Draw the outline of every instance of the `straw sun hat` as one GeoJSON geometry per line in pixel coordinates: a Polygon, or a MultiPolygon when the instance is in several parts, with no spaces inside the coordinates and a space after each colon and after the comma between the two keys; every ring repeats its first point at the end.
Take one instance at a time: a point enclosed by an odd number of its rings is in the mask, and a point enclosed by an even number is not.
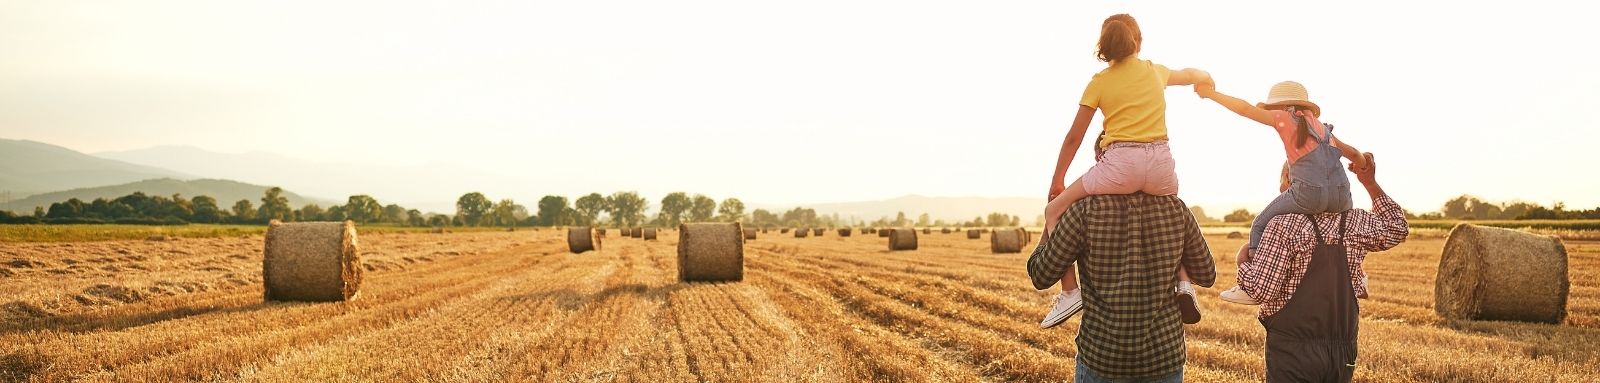
{"type": "Polygon", "coordinates": [[[1284,81],[1276,84],[1271,87],[1267,100],[1257,104],[1258,107],[1265,108],[1269,106],[1293,106],[1310,109],[1314,115],[1320,117],[1320,107],[1309,100],[1307,91],[1303,85],[1297,82],[1291,81],[1284,81]]]}

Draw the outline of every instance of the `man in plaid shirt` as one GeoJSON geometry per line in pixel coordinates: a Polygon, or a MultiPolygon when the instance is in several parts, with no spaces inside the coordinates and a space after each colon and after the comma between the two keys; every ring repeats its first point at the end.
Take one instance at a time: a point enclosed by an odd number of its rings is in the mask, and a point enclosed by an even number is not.
{"type": "MultiPolygon", "coordinates": [[[[1237,293],[1226,292],[1221,296],[1230,302],[1261,305],[1257,318],[1264,321],[1283,308],[1294,294],[1304,278],[1313,252],[1319,243],[1311,221],[1304,215],[1293,214],[1274,217],[1265,228],[1260,247],[1253,253],[1240,252],[1238,263],[1238,289],[1249,296],[1236,298],[1237,293]]],[[[1345,213],[1343,240],[1349,276],[1355,295],[1362,298],[1367,295],[1366,275],[1362,266],[1366,253],[1387,250],[1403,242],[1409,234],[1409,227],[1402,208],[1384,192],[1375,180],[1375,163],[1365,169],[1351,168],[1368,193],[1373,203],[1371,212],[1353,208],[1345,213]]],[[[1322,214],[1316,216],[1318,228],[1325,243],[1334,243],[1339,232],[1340,214],[1322,214]]]]}
{"type": "Polygon", "coordinates": [[[1184,202],[1175,196],[1153,196],[1144,194],[1090,196],[1073,204],[1058,222],[1050,237],[1040,243],[1028,261],[1028,271],[1036,289],[1048,289],[1060,280],[1069,265],[1077,264],[1085,306],[1077,340],[1078,352],[1077,381],[1124,379],[1151,381],[1181,381],[1185,354],[1183,325],[1173,298],[1177,270],[1181,262],[1194,284],[1210,288],[1216,276],[1211,253],[1193,217],[1184,202]]]}

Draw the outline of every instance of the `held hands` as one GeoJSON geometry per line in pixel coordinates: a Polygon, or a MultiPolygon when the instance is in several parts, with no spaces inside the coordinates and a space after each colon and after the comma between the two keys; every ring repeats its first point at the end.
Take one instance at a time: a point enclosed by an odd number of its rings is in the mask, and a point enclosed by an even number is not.
{"type": "Polygon", "coordinates": [[[1349,166],[1349,170],[1355,174],[1360,182],[1366,185],[1370,185],[1375,179],[1375,170],[1376,166],[1373,154],[1369,152],[1363,153],[1361,163],[1352,162],[1349,166]]]}
{"type": "Polygon", "coordinates": [[[1203,71],[1199,71],[1196,82],[1193,86],[1194,90],[1199,97],[1207,99],[1212,98],[1216,93],[1216,85],[1213,77],[1207,72],[1203,71]]]}

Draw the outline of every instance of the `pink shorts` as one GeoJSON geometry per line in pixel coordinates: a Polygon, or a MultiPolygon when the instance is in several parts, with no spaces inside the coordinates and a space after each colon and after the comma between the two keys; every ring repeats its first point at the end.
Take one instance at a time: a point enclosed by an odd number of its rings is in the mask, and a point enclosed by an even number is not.
{"type": "Polygon", "coordinates": [[[1087,194],[1093,195],[1130,194],[1140,192],[1152,195],[1175,195],[1178,191],[1178,182],[1175,170],[1175,165],[1166,140],[1147,143],[1118,142],[1108,146],[1099,162],[1088,170],[1080,179],[1087,194]]]}

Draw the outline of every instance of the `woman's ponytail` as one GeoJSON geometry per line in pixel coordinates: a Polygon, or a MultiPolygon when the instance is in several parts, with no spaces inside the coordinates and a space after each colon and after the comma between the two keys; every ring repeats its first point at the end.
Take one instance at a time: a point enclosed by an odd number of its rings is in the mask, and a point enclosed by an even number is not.
{"type": "Polygon", "coordinates": [[[1101,34],[1099,38],[1097,56],[1099,60],[1106,62],[1121,60],[1137,53],[1142,42],[1142,36],[1136,21],[1129,14],[1118,14],[1109,17],[1103,22],[1101,34]]]}

